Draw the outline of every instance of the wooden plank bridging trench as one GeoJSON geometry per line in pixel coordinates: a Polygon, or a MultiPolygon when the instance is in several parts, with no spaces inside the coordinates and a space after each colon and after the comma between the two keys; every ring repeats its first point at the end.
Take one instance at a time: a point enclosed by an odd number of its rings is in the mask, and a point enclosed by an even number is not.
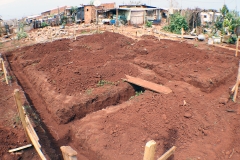
{"type": "Polygon", "coordinates": [[[154,83],[138,78],[132,77],[128,75],[126,75],[126,78],[128,79],[123,79],[128,82],[142,87],[148,89],[159,93],[168,94],[172,92],[173,91],[169,88],[165,86],[164,86],[154,83]]]}

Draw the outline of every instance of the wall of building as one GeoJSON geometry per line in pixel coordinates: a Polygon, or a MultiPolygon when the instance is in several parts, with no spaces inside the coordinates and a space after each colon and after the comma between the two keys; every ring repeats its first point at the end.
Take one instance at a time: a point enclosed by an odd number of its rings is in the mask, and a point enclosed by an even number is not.
{"type": "Polygon", "coordinates": [[[88,24],[92,22],[96,19],[96,13],[95,6],[91,5],[86,5],[88,6],[84,6],[84,18],[85,24],[88,24]]]}

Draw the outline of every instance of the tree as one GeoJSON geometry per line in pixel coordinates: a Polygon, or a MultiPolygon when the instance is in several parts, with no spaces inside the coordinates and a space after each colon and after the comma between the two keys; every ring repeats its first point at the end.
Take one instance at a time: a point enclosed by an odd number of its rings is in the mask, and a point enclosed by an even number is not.
{"type": "Polygon", "coordinates": [[[220,9],[221,14],[222,12],[223,17],[225,17],[229,11],[228,7],[224,4],[222,8],[223,9],[220,9]]]}
{"type": "Polygon", "coordinates": [[[77,13],[78,7],[76,6],[74,7],[73,5],[71,8],[71,12],[73,23],[75,21],[75,17],[77,13]]]}

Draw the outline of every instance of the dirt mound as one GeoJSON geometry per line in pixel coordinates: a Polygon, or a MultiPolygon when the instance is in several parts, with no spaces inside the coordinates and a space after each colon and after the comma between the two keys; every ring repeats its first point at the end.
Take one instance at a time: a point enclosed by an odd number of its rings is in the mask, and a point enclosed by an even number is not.
{"type": "MultiPolygon", "coordinates": [[[[176,42],[168,40],[154,41],[148,38],[138,41],[133,40],[116,33],[104,32],[106,33],[79,37],[75,40],[67,40],[52,42],[53,49],[49,44],[35,46],[19,50],[17,54],[13,53],[8,57],[15,74],[19,79],[25,90],[33,101],[36,109],[40,111],[42,118],[59,145],[70,145],[82,155],[104,159],[142,159],[144,146],[148,140],[153,139],[157,141],[157,153],[155,159],[175,144],[179,148],[175,155],[178,159],[210,159],[222,159],[222,157],[229,157],[229,153],[235,147],[240,148],[239,144],[235,143],[238,131],[238,126],[236,121],[237,115],[227,111],[236,111],[238,104],[232,103],[229,99],[229,87],[235,83],[238,64],[238,59],[234,58],[228,50],[207,48],[206,50],[200,49],[198,45],[176,42]],[[173,93],[166,95],[154,93],[150,91],[133,93],[135,88],[121,81],[125,73],[167,86],[172,89],[173,93]],[[34,47],[36,51],[34,56],[32,52],[34,47]]],[[[239,159],[239,154],[234,153],[232,158],[239,159]]]]}

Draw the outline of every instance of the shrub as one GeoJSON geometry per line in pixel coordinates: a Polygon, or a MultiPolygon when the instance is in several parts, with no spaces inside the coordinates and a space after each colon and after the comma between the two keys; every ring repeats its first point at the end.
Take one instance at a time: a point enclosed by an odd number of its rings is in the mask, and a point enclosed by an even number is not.
{"type": "Polygon", "coordinates": [[[17,32],[17,39],[19,40],[25,38],[29,37],[28,36],[27,33],[22,31],[23,32],[19,31],[21,32],[17,32]]]}
{"type": "Polygon", "coordinates": [[[42,22],[41,25],[42,28],[49,26],[50,25],[45,22],[42,22]]]}
{"type": "Polygon", "coordinates": [[[147,27],[151,28],[152,26],[152,22],[151,21],[147,21],[146,23],[146,27],[147,27]]]}
{"type": "Polygon", "coordinates": [[[170,23],[169,25],[164,27],[164,30],[172,32],[172,33],[181,34],[181,29],[183,28],[186,32],[189,28],[185,17],[182,16],[178,13],[176,13],[170,16],[170,23]]]}
{"type": "Polygon", "coordinates": [[[232,36],[228,39],[227,43],[234,44],[235,44],[237,40],[237,36],[235,35],[230,35],[232,36]]]}

